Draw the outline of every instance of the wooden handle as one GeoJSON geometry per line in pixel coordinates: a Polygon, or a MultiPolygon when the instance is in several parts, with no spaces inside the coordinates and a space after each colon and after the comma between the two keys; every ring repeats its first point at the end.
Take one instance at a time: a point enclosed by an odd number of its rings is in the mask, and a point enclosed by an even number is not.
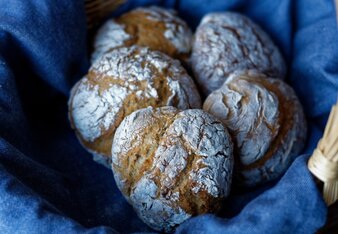
{"type": "Polygon", "coordinates": [[[309,170],[319,179],[324,182],[323,193],[324,199],[328,206],[332,204],[338,200],[338,108],[337,104],[332,107],[332,109],[326,126],[323,137],[319,142],[316,149],[314,150],[313,154],[309,160],[308,165],[309,170]]]}

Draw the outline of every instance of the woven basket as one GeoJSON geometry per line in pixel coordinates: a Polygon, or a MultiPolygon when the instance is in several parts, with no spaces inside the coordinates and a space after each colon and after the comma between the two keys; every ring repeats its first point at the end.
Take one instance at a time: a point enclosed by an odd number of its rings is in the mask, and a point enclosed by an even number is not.
{"type": "MultiPolygon", "coordinates": [[[[317,232],[322,234],[327,233],[338,233],[338,157],[338,104],[332,108],[329,120],[325,129],[324,136],[319,142],[317,147],[310,159],[308,165],[310,170],[318,180],[318,188],[323,191],[323,197],[328,206],[328,213],[327,222],[328,223],[317,232]]],[[[90,40],[91,41],[95,27],[115,9],[126,1],[124,0],[85,0],[85,7],[87,18],[87,24],[90,40]]],[[[335,0],[336,4],[336,12],[338,12],[338,0],[335,0]]],[[[337,16],[337,23],[338,21],[338,14],[337,16]]]]}

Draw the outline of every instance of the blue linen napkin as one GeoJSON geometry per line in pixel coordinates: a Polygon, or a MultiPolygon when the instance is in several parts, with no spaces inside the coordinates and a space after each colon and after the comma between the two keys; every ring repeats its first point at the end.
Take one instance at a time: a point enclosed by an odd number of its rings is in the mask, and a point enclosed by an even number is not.
{"type": "MultiPolygon", "coordinates": [[[[111,171],[93,162],[90,155],[81,147],[70,127],[67,117],[67,101],[71,86],[84,75],[89,66],[87,48],[86,24],[83,0],[29,0],[0,0],[0,233],[108,233],[153,232],[141,222],[116,187],[111,171]]],[[[331,105],[335,102],[338,89],[338,38],[333,1],[325,0],[266,0],[246,1],[242,0],[222,1],[182,0],[178,1],[130,0],[114,14],[119,14],[136,6],[155,4],[177,9],[180,15],[194,28],[204,14],[213,11],[231,10],[243,13],[251,18],[267,31],[281,50],[289,68],[287,80],[295,89],[303,105],[310,124],[309,142],[305,150],[306,155],[300,156],[280,180],[250,192],[232,194],[226,203],[224,211],[218,216],[212,215],[204,215],[193,218],[182,224],[176,231],[180,233],[312,233],[325,223],[327,210],[313,179],[306,167],[307,158],[321,136],[331,105]]]]}

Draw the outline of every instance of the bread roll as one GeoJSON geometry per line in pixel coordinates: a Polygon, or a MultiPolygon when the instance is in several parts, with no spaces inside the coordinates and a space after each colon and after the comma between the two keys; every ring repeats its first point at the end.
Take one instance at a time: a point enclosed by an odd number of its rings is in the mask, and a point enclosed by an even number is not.
{"type": "Polygon", "coordinates": [[[197,109],[181,111],[173,107],[153,108],[149,107],[134,112],[125,118],[117,130],[114,139],[112,150],[112,161],[114,176],[118,187],[143,221],[155,230],[168,232],[190,217],[200,214],[218,211],[222,205],[225,197],[229,194],[231,184],[233,161],[231,140],[227,131],[221,123],[208,113],[197,109]]]}
{"type": "Polygon", "coordinates": [[[168,10],[158,7],[153,6],[151,7],[146,7],[138,8],[124,14],[118,18],[109,20],[99,29],[94,42],[94,52],[92,55],[92,60],[93,62],[105,53],[119,47],[137,45],[152,48],[150,49],[160,51],[174,58],[180,59],[183,61],[187,58],[190,51],[191,45],[192,32],[185,22],[177,16],[175,10],[168,10]]]}
{"type": "Polygon", "coordinates": [[[115,131],[125,116],[138,109],[150,106],[159,107],[168,105],[177,107],[181,109],[196,108],[200,108],[201,104],[200,97],[192,80],[177,60],[174,60],[160,52],[152,51],[146,48],[134,47],[120,48],[108,53],[95,63],[91,67],[88,74],[75,85],[72,91],[69,103],[69,116],[71,124],[81,142],[88,150],[94,154],[94,159],[109,167],[112,141],[115,131]]]}
{"type": "Polygon", "coordinates": [[[224,82],[231,73],[235,71],[250,69],[256,69],[273,77],[280,78],[284,78],[286,71],[285,63],[278,49],[266,33],[257,25],[245,16],[237,13],[227,12],[221,13],[211,13],[205,16],[202,20],[196,31],[192,47],[192,52],[190,60],[190,64],[196,79],[199,84],[204,95],[206,96],[216,89],[221,87],[224,82]]]}
{"type": "Polygon", "coordinates": [[[252,187],[277,178],[285,172],[293,160],[301,151],[304,145],[306,138],[306,122],[301,105],[295,93],[290,86],[278,79],[270,79],[265,75],[252,71],[234,73],[229,77],[221,88],[213,92],[209,95],[204,103],[203,109],[215,116],[227,126],[234,140],[235,170],[236,179],[234,183],[239,186],[252,187]]]}

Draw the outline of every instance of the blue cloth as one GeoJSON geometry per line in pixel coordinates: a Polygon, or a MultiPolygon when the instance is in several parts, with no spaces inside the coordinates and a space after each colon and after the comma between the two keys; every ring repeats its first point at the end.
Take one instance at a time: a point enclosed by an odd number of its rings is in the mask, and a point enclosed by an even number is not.
{"type": "MultiPolygon", "coordinates": [[[[90,155],[81,147],[72,130],[67,119],[67,101],[71,87],[88,69],[86,25],[83,0],[29,0],[0,0],[0,233],[115,233],[144,232],[153,231],[141,222],[116,187],[111,171],[93,162],[90,155]]],[[[326,208],[312,177],[306,167],[307,158],[321,136],[331,105],[335,102],[338,88],[338,38],[333,1],[329,0],[266,0],[246,1],[242,0],[224,1],[181,0],[177,1],[133,0],[119,9],[118,14],[139,5],[156,4],[177,9],[182,17],[194,28],[205,13],[212,11],[233,10],[247,15],[259,24],[269,33],[281,50],[289,68],[287,81],[295,88],[303,105],[310,123],[309,141],[305,151],[306,155],[300,156],[280,180],[250,192],[234,192],[226,202],[224,211],[217,215],[204,215],[190,219],[176,230],[180,233],[312,233],[325,223],[326,208]]]]}

